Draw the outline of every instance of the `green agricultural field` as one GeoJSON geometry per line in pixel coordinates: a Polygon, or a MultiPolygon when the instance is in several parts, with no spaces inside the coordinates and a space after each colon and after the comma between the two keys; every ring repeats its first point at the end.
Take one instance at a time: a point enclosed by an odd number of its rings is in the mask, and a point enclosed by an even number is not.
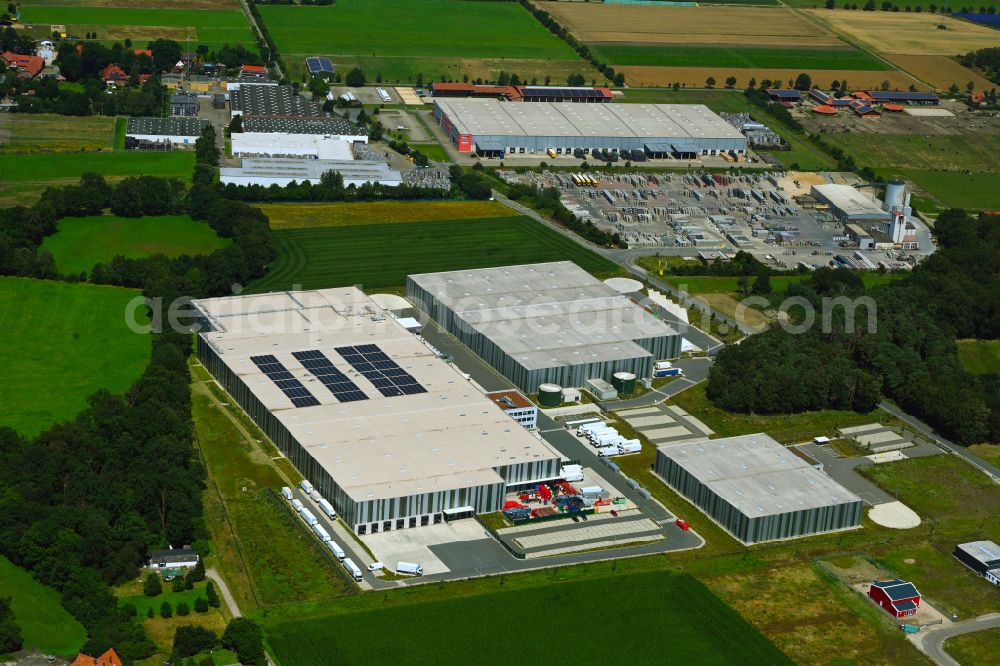
{"type": "Polygon", "coordinates": [[[946,207],[964,208],[970,210],[1000,210],[1000,188],[996,187],[997,172],[971,172],[952,171],[948,172],[912,169],[884,168],[876,170],[885,178],[901,177],[912,181],[936,198],[946,207]]]}
{"type": "Polygon", "coordinates": [[[214,50],[226,44],[242,44],[252,48],[256,44],[244,13],[234,6],[226,10],[176,7],[167,9],[151,7],[82,6],[77,3],[67,2],[65,7],[52,4],[37,5],[29,0],[21,5],[21,17],[27,23],[46,26],[50,24],[63,24],[71,34],[82,36],[85,32],[96,31],[100,40],[106,42],[119,41],[129,37],[139,44],[162,37],[184,43],[189,36],[192,43],[203,44],[214,50]]]}
{"type": "Polygon", "coordinates": [[[751,110],[751,105],[741,90],[692,90],[682,89],[677,91],[667,88],[626,88],[622,99],[616,99],[615,103],[662,103],[703,104],[715,112],[747,112],[751,110]]]}
{"type": "MultiPolygon", "coordinates": [[[[56,422],[72,418],[87,406],[87,398],[100,388],[121,394],[139,377],[148,361],[151,345],[148,335],[134,333],[126,326],[126,310],[129,302],[141,295],[138,291],[111,287],[0,277],[0,341],[0,354],[6,361],[4,381],[0,382],[0,425],[12,427],[25,436],[33,436],[56,422]]],[[[146,315],[141,311],[134,316],[139,320],[146,315]]]]}
{"type": "Polygon", "coordinates": [[[160,253],[173,258],[184,254],[192,255],[207,254],[226,245],[229,241],[218,237],[208,225],[184,215],[132,218],[123,218],[112,215],[101,215],[78,218],[67,218],[59,221],[59,232],[45,239],[42,249],[51,253],[55,259],[57,271],[69,275],[88,273],[97,263],[105,263],[120,255],[129,258],[138,258],[160,253]]]}
{"type": "Polygon", "coordinates": [[[958,349],[962,364],[966,371],[975,374],[1000,374],[1000,340],[958,340],[958,349]]]}
{"type": "Polygon", "coordinates": [[[266,626],[265,631],[279,663],[319,666],[348,663],[470,663],[500,659],[505,663],[553,663],[585,656],[586,663],[620,663],[624,644],[635,663],[653,663],[669,655],[669,661],[705,664],[791,664],[790,660],[700,583],[686,574],[659,572],[608,577],[417,604],[410,604],[373,611],[319,618],[266,626]],[[559,617],[582,615],[619,621],[597,631],[579,631],[555,640],[568,626],[556,621],[559,617]]]}
{"type": "Polygon", "coordinates": [[[615,264],[527,217],[515,216],[503,218],[432,221],[282,230],[274,232],[279,255],[266,276],[250,285],[251,293],[298,288],[311,289],[360,284],[365,288],[402,288],[407,274],[569,259],[592,273],[611,273],[616,271],[615,264]]]}
{"type": "Polygon", "coordinates": [[[26,571],[16,566],[0,555],[0,597],[10,597],[17,622],[22,632],[25,649],[36,649],[46,654],[53,654],[72,659],[87,639],[86,629],[61,606],[61,596],[56,590],[41,585],[26,571]]]}
{"type": "Polygon", "coordinates": [[[1000,629],[992,629],[984,631],[962,635],[947,639],[944,646],[947,653],[964,666],[991,666],[995,664],[1000,653],[1000,629]]]}
{"type": "Polygon", "coordinates": [[[56,157],[44,154],[19,154],[2,156],[3,168],[0,172],[0,206],[32,203],[46,187],[75,184],[83,173],[94,172],[102,175],[111,182],[128,176],[145,175],[189,179],[194,167],[194,151],[179,151],[166,153],[119,152],[63,153],[56,157]]]}
{"type": "Polygon", "coordinates": [[[577,72],[586,73],[593,71],[572,49],[542,26],[527,10],[514,2],[467,2],[460,0],[340,0],[336,5],[323,7],[259,5],[258,9],[278,49],[294,71],[306,55],[329,55],[339,65],[360,66],[373,81],[379,72],[386,80],[413,80],[419,72],[430,81],[454,68],[460,79],[463,71],[504,70],[524,76],[535,75],[526,69],[534,66],[536,72],[552,66],[554,76],[559,73],[559,63],[573,62],[577,72]]]}
{"type": "Polygon", "coordinates": [[[890,66],[863,51],[851,48],[833,48],[797,49],[738,47],[709,47],[699,46],[596,43],[589,46],[595,58],[615,66],[709,67],[790,69],[795,68],[803,70],[829,69],[834,70],[889,70],[890,66]]]}
{"type": "Polygon", "coordinates": [[[106,116],[70,117],[51,114],[10,114],[0,115],[0,153],[24,153],[39,152],[111,150],[116,119],[106,116]]]}
{"type": "MultiPolygon", "coordinates": [[[[666,275],[665,280],[671,284],[684,287],[685,291],[692,294],[715,293],[739,294],[740,286],[740,277],[694,276],[676,276],[666,275]]],[[[796,282],[800,282],[808,278],[808,274],[800,275],[779,275],[770,277],[773,293],[781,294],[787,291],[789,285],[796,282]]],[[[859,276],[866,288],[887,284],[902,277],[902,275],[882,275],[874,273],[864,273],[859,276]]],[[[755,278],[751,277],[751,285],[755,278]]]]}

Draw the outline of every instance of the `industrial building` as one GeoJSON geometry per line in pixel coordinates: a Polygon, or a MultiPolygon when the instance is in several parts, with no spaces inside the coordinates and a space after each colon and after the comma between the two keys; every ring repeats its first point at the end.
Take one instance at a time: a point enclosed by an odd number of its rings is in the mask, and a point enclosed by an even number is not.
{"type": "Polygon", "coordinates": [[[365,129],[345,119],[336,116],[328,117],[289,117],[245,116],[242,122],[242,128],[244,133],[274,133],[292,135],[318,135],[332,137],[347,141],[359,141],[367,143],[368,137],[365,129]]]}
{"type": "Polygon", "coordinates": [[[248,116],[297,117],[325,117],[321,105],[294,92],[290,86],[276,85],[265,83],[238,82],[229,84],[231,116],[243,115],[245,121],[248,116]]]}
{"type": "Polygon", "coordinates": [[[536,429],[537,423],[538,407],[517,390],[504,390],[488,393],[487,397],[495,403],[509,416],[524,427],[530,429],[536,429]]]}
{"type": "Polygon", "coordinates": [[[171,94],[170,99],[171,116],[195,116],[198,114],[200,105],[198,95],[194,93],[176,91],[171,94]]]}
{"type": "Polygon", "coordinates": [[[954,556],[978,575],[982,576],[990,583],[1000,586],[1000,545],[990,540],[983,540],[956,545],[954,556]]]}
{"type": "Polygon", "coordinates": [[[207,119],[188,116],[172,116],[167,118],[144,117],[131,117],[127,119],[126,128],[126,140],[154,142],[169,142],[174,144],[193,145],[199,137],[204,128],[210,124],[207,119]]]}
{"type": "Polygon", "coordinates": [[[630,372],[641,377],[650,377],[656,360],[678,357],[682,338],[677,331],[571,262],[558,262],[413,275],[407,277],[406,294],[408,300],[445,328],[526,393],[535,393],[543,383],[580,388],[594,377],[610,381],[616,372],[630,372]]]}
{"type": "Polygon", "coordinates": [[[821,184],[811,186],[811,196],[816,200],[829,205],[834,216],[843,223],[860,222],[869,222],[880,223],[889,219],[889,214],[882,209],[881,202],[872,194],[866,194],[849,185],[837,184],[821,184]]]}
{"type": "Polygon", "coordinates": [[[884,201],[880,201],[872,194],[866,194],[849,185],[835,184],[814,185],[810,193],[813,198],[829,205],[834,216],[845,225],[845,234],[863,250],[881,250],[896,247],[906,250],[918,250],[919,246],[916,227],[911,220],[912,210],[909,204],[911,198],[902,181],[894,180],[887,183],[884,201]]]}
{"type": "Polygon", "coordinates": [[[862,500],[767,435],[756,434],[683,444],[665,445],[657,449],[654,470],[668,485],[690,501],[745,545],[859,527],[862,511],[862,500]]]}
{"type": "Polygon", "coordinates": [[[326,160],[353,160],[352,142],[338,137],[330,137],[319,135],[299,135],[275,133],[244,133],[231,133],[231,149],[233,157],[293,157],[326,160]]]}
{"type": "Polygon", "coordinates": [[[402,175],[397,171],[389,168],[388,164],[380,161],[341,159],[260,158],[244,158],[240,167],[220,167],[220,182],[223,184],[268,186],[272,185],[285,186],[293,182],[301,183],[307,180],[314,184],[319,183],[323,174],[333,171],[341,174],[345,186],[360,186],[366,183],[375,183],[391,186],[402,184],[402,175]]]}
{"type": "Polygon", "coordinates": [[[435,524],[452,517],[500,510],[505,493],[559,477],[560,455],[512,420],[451,365],[442,360],[355,286],[341,288],[195,300],[193,304],[202,328],[197,339],[197,353],[203,364],[289,460],[333,506],[348,526],[360,534],[435,524]]]}
{"type": "Polygon", "coordinates": [[[588,152],[594,149],[639,150],[651,157],[691,158],[728,152],[742,154],[746,152],[747,139],[741,132],[703,105],[663,104],[581,104],[566,102],[557,103],[511,104],[492,99],[434,99],[434,116],[461,152],[474,152],[482,156],[499,157],[509,153],[544,153],[551,150],[558,154],[569,154],[578,149],[588,152]]]}
{"type": "Polygon", "coordinates": [[[614,97],[609,88],[584,87],[487,85],[464,83],[453,83],[443,82],[430,84],[431,95],[440,98],[489,98],[510,101],[537,102],[604,103],[610,103],[614,97]]]}

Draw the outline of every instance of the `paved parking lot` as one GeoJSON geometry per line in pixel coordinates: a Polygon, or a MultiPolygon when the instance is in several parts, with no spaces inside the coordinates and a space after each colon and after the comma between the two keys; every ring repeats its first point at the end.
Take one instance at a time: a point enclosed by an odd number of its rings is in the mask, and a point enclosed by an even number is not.
{"type": "Polygon", "coordinates": [[[615,415],[644,435],[655,446],[666,444],[677,444],[707,437],[715,433],[703,423],[679,407],[658,404],[635,409],[614,411],[615,415]]]}

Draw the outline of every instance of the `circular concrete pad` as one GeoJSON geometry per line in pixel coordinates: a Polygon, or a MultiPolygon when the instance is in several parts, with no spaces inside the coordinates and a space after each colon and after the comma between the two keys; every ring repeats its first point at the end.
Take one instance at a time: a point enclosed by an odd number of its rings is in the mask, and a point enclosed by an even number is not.
{"type": "Polygon", "coordinates": [[[410,308],[411,304],[403,298],[399,296],[391,294],[371,294],[370,298],[380,307],[387,310],[398,310],[410,308]]]}
{"type": "Polygon", "coordinates": [[[921,521],[920,517],[911,509],[899,501],[895,501],[874,506],[869,512],[869,518],[876,523],[882,526],[894,529],[907,529],[914,528],[920,525],[921,521]]]}
{"type": "Polygon", "coordinates": [[[628,278],[610,278],[604,281],[605,284],[620,293],[624,294],[637,292],[642,290],[642,283],[636,280],[628,278]]]}

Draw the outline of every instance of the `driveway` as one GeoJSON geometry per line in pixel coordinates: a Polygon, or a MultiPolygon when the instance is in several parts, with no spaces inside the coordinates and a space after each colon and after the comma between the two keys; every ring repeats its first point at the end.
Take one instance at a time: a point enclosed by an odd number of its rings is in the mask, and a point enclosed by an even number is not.
{"type": "Polygon", "coordinates": [[[949,638],[960,635],[990,629],[1000,629],[1000,613],[994,613],[975,618],[931,629],[919,634],[909,636],[910,640],[936,663],[941,666],[960,666],[959,662],[948,655],[943,646],[944,642],[949,638]]]}

